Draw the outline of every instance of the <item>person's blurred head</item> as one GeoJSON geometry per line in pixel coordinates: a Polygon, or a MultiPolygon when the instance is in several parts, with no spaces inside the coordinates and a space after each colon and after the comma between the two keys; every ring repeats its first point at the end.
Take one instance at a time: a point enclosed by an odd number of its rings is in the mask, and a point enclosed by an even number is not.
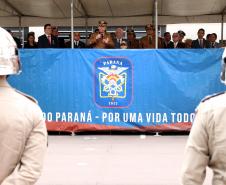
{"type": "Polygon", "coordinates": [[[117,28],[115,32],[116,38],[119,39],[123,38],[124,33],[122,28],[117,28]]]}
{"type": "Polygon", "coordinates": [[[52,33],[52,29],[51,24],[45,24],[44,27],[44,31],[46,35],[51,35],[52,33]]]}
{"type": "Polygon", "coordinates": [[[13,32],[9,29],[5,30],[11,35],[13,36],[13,32]]]}
{"type": "Polygon", "coordinates": [[[32,32],[28,32],[27,39],[29,35],[33,35],[34,39],[35,37],[35,32],[31,31],[32,32]]]}
{"type": "Polygon", "coordinates": [[[174,34],[173,32],[172,39],[173,37],[173,42],[175,42],[175,43],[179,41],[179,35],[176,31],[174,34]]]}
{"type": "Polygon", "coordinates": [[[216,33],[212,33],[210,36],[210,42],[216,42],[217,36],[217,34],[216,33]]]}
{"type": "Polygon", "coordinates": [[[178,32],[179,36],[179,40],[181,43],[186,35],[184,31],[180,30],[178,32]]]}
{"type": "Polygon", "coordinates": [[[127,43],[124,41],[122,41],[120,45],[120,48],[123,49],[127,49],[127,43]]]}
{"type": "Polygon", "coordinates": [[[27,42],[30,43],[34,43],[35,42],[35,38],[34,35],[30,34],[28,34],[27,38],[27,42]]]}
{"type": "Polygon", "coordinates": [[[59,35],[58,28],[56,26],[52,26],[52,35],[56,37],[60,36],[59,35]]]}
{"type": "Polygon", "coordinates": [[[107,22],[103,20],[102,20],[98,22],[98,27],[99,33],[104,33],[106,31],[107,27],[107,22]]]}
{"type": "Polygon", "coordinates": [[[75,41],[79,41],[80,39],[80,33],[78,32],[74,32],[74,39],[75,41]]]}
{"type": "Polygon", "coordinates": [[[164,35],[164,39],[167,43],[168,42],[171,40],[171,36],[170,32],[165,32],[164,35]]]}
{"type": "Polygon", "coordinates": [[[134,40],[136,37],[136,35],[133,29],[129,28],[131,29],[127,29],[127,37],[129,41],[134,40]]]}
{"type": "Polygon", "coordinates": [[[35,36],[35,32],[34,31],[30,31],[30,32],[27,33],[34,36],[35,36]]]}
{"type": "Polygon", "coordinates": [[[19,74],[20,72],[20,64],[18,54],[17,45],[13,38],[11,34],[4,29],[0,27],[0,67],[0,76],[5,76],[3,77],[1,78],[4,79],[6,78],[4,77],[8,75],[19,74]]]}
{"type": "Polygon", "coordinates": [[[93,31],[96,33],[100,32],[99,31],[99,29],[97,28],[93,31]]]}
{"type": "Polygon", "coordinates": [[[112,39],[114,40],[116,37],[115,32],[111,32],[110,34],[112,39]]]}
{"type": "Polygon", "coordinates": [[[191,48],[192,44],[192,39],[186,39],[185,42],[185,47],[187,48],[191,48]]]}
{"type": "Polygon", "coordinates": [[[207,34],[206,36],[206,40],[210,42],[210,38],[211,34],[207,34]]]}
{"type": "Polygon", "coordinates": [[[147,35],[154,35],[155,34],[155,30],[153,25],[151,24],[147,24],[145,27],[145,28],[147,35]]]}
{"type": "Polygon", "coordinates": [[[203,38],[205,34],[205,31],[202,27],[200,30],[199,28],[197,35],[198,35],[198,39],[203,39],[203,38]]]}

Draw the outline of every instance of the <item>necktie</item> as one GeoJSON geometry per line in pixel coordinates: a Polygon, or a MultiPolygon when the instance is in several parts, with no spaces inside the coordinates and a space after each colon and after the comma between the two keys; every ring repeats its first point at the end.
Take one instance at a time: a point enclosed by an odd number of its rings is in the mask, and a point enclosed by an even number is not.
{"type": "Polygon", "coordinates": [[[130,42],[129,40],[129,48],[131,48],[132,44],[131,40],[130,42]]]}
{"type": "Polygon", "coordinates": [[[148,37],[149,45],[152,45],[152,37],[150,36],[148,37]]]}
{"type": "Polygon", "coordinates": [[[211,46],[213,48],[215,48],[214,43],[212,41],[211,46]]]}
{"type": "Polygon", "coordinates": [[[77,48],[78,46],[78,41],[74,41],[74,47],[77,48]]]}
{"type": "Polygon", "coordinates": [[[51,45],[51,36],[48,36],[48,40],[50,45],[51,45]]]}
{"type": "Polygon", "coordinates": [[[202,49],[203,47],[203,41],[204,40],[200,39],[200,45],[202,49]]]}

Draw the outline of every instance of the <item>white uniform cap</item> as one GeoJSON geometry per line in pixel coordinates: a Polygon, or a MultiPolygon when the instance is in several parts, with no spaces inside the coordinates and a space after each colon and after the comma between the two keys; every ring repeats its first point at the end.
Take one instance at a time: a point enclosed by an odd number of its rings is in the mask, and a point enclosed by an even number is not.
{"type": "Polygon", "coordinates": [[[0,27],[0,75],[4,75],[19,74],[20,70],[20,66],[18,58],[17,50],[17,46],[11,34],[4,29],[0,27]]]}

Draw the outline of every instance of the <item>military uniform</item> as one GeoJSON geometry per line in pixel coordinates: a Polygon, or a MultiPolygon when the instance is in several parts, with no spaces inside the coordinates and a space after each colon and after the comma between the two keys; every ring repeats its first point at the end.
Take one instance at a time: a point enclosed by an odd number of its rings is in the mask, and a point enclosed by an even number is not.
{"type": "Polygon", "coordinates": [[[130,27],[127,31],[127,44],[129,49],[135,49],[139,48],[139,40],[136,39],[136,35],[134,30],[131,28],[130,27]]]}
{"type": "Polygon", "coordinates": [[[213,171],[213,176],[212,185],[226,185],[226,93],[222,93],[205,99],[201,102],[197,109],[196,115],[186,147],[184,163],[182,169],[182,185],[201,185],[204,180],[206,171],[206,167],[209,166],[213,171]]]}
{"type": "Polygon", "coordinates": [[[96,39],[96,38],[99,33],[95,33],[91,34],[91,36],[89,40],[89,43],[90,47],[95,48],[102,48],[100,49],[109,48],[114,48],[114,43],[110,34],[109,33],[105,33],[103,36],[103,38],[96,39]],[[109,39],[108,43],[104,43],[103,40],[103,39],[107,39],[107,38],[109,39]]]}
{"type": "MultiPolygon", "coordinates": [[[[140,39],[140,48],[153,48],[154,50],[155,46],[155,37],[153,36],[147,36],[147,35],[143,37],[140,39]]],[[[163,48],[162,41],[162,39],[160,38],[158,38],[158,48],[163,48]]]]}
{"type": "Polygon", "coordinates": [[[0,114],[0,185],[31,185],[35,183],[40,175],[44,156],[47,146],[47,133],[45,123],[40,109],[33,98],[25,95],[18,92],[14,89],[4,80],[0,79],[0,105],[1,109],[0,114]]]}
{"type": "Polygon", "coordinates": [[[139,40],[135,39],[130,41],[128,39],[127,43],[128,47],[130,49],[135,49],[139,48],[139,40]]]}

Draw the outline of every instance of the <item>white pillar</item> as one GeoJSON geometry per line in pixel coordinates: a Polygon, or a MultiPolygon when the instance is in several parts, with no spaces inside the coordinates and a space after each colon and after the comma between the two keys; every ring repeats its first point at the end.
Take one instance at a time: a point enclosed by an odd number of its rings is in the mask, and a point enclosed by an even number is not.
{"type": "Polygon", "coordinates": [[[224,10],[222,14],[221,27],[221,41],[223,45],[224,36],[223,38],[224,32],[224,10]]]}
{"type": "Polygon", "coordinates": [[[24,33],[22,33],[22,23],[21,16],[19,16],[19,38],[21,42],[22,46],[20,47],[24,48],[24,33]]]}
{"type": "Polygon", "coordinates": [[[73,20],[74,16],[74,0],[71,0],[71,47],[73,50],[74,46],[74,41],[73,43],[74,39],[74,33],[73,35],[74,29],[74,24],[73,20]]]}
{"type": "Polygon", "coordinates": [[[88,33],[88,18],[86,16],[85,20],[86,34],[85,33],[86,37],[86,44],[88,44],[88,39],[87,41],[88,33]]]}
{"type": "Polygon", "coordinates": [[[158,0],[155,0],[155,48],[158,49],[158,0]]]}

